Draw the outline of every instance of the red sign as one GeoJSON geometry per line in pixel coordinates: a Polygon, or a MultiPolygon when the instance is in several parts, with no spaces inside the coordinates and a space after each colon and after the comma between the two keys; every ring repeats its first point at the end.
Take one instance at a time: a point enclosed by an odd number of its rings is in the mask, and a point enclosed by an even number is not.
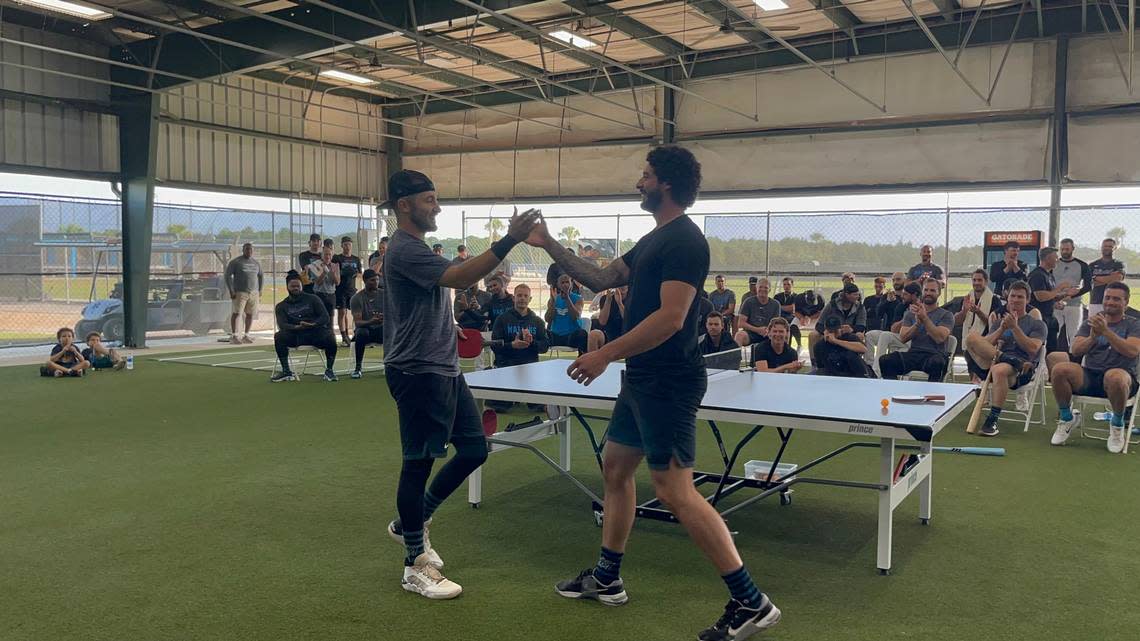
{"type": "Polygon", "coordinates": [[[985,242],[986,246],[1001,246],[1008,242],[1013,241],[1017,242],[1021,245],[1026,245],[1036,247],[1040,247],[1042,231],[1009,231],[985,232],[985,242]]]}

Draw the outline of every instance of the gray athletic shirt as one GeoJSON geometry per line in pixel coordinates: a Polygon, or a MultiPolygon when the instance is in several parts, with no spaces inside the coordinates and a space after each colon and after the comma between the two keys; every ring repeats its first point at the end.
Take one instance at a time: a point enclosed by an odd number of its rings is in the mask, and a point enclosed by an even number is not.
{"type": "MultiPolygon", "coordinates": [[[[1044,322],[1027,314],[1018,319],[1018,325],[1023,333],[1029,338],[1044,341],[1047,337],[1047,327],[1044,322]]],[[[1012,330],[1004,330],[1002,335],[1000,344],[1002,353],[1009,353],[1025,360],[1029,360],[1035,363],[1037,354],[1028,354],[1016,340],[1012,330]]],[[[990,333],[998,330],[1001,324],[1001,319],[997,318],[989,327],[990,333]]]]}
{"type": "MultiPolygon", "coordinates": [[[[945,340],[941,343],[936,342],[928,335],[924,324],[919,323],[918,329],[910,341],[909,352],[926,352],[941,353],[946,351],[945,340]]],[[[926,313],[935,326],[945,327],[953,331],[954,325],[954,314],[947,310],[940,307],[926,313]]],[[[904,316],[902,321],[904,328],[917,324],[917,319],[913,312],[908,310],[904,316]]]]}
{"type": "MultiPolygon", "coordinates": [[[[1136,375],[1136,359],[1128,358],[1111,348],[1106,337],[1100,335],[1086,354],[1083,365],[1087,369],[1094,371],[1102,372],[1119,367],[1136,375]]],[[[1108,329],[1122,338],[1127,338],[1140,335],[1140,321],[1125,315],[1118,323],[1108,325],[1108,329]]],[[[1091,336],[1091,329],[1090,324],[1086,321],[1081,324],[1076,337],[1086,337],[1091,336]]]]}
{"type": "Polygon", "coordinates": [[[424,241],[402,230],[397,230],[391,238],[383,263],[385,364],[411,374],[437,374],[452,377],[460,375],[456,328],[451,300],[447,289],[439,285],[440,278],[452,264],[449,259],[435,255],[424,241]]]}
{"type": "Polygon", "coordinates": [[[263,279],[262,270],[257,260],[240,256],[231,260],[226,267],[225,276],[226,283],[231,287],[233,292],[240,292],[251,293],[260,292],[263,279]]]}

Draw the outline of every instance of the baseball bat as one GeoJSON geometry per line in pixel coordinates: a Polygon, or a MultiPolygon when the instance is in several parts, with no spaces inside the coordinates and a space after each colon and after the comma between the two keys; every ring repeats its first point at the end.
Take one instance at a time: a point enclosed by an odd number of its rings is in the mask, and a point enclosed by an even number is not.
{"type": "Polygon", "coordinates": [[[989,456],[1005,456],[1005,448],[977,447],[933,447],[933,451],[942,452],[989,456]]]}
{"type": "Polygon", "coordinates": [[[982,409],[985,404],[992,376],[992,366],[980,390],[979,395],[971,415],[969,421],[966,431],[969,435],[977,432],[978,426],[978,422],[980,418],[982,409]]]}

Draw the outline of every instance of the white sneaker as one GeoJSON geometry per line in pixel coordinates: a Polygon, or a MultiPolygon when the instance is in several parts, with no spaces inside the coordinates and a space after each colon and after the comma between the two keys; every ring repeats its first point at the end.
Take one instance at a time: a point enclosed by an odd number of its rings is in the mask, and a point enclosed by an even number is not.
{"type": "Polygon", "coordinates": [[[1069,437],[1073,429],[1080,421],[1080,410],[1073,410],[1073,419],[1069,421],[1058,420],[1057,427],[1051,439],[1051,444],[1055,446],[1063,445],[1069,437]]]}
{"type": "Polygon", "coordinates": [[[1110,426],[1108,438],[1106,442],[1106,446],[1108,451],[1115,454],[1122,453],[1125,445],[1125,427],[1110,426]]]}
{"type": "Polygon", "coordinates": [[[461,594],[462,590],[461,586],[443,577],[439,570],[431,565],[426,552],[417,557],[413,566],[405,566],[401,583],[404,590],[418,594],[430,599],[442,600],[455,598],[461,594]]]}
{"type": "MultiPolygon", "coordinates": [[[[444,562],[438,553],[432,546],[430,542],[430,530],[431,518],[424,525],[424,542],[425,550],[423,554],[427,556],[430,564],[437,570],[442,570],[444,566],[444,562]]],[[[388,524],[387,531],[390,537],[404,547],[405,543],[402,531],[398,528],[397,521],[393,520],[388,524]]]]}

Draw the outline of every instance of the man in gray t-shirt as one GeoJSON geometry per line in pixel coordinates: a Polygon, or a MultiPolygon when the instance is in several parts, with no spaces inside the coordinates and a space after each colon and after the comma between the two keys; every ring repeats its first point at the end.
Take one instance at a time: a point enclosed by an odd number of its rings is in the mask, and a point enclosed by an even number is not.
{"type": "Polygon", "coordinates": [[[449,599],[458,596],[462,588],[439,574],[444,562],[430,544],[426,527],[438,505],[455,491],[465,479],[487,459],[487,448],[480,412],[459,370],[456,329],[448,289],[464,290],[491,273],[515,245],[526,239],[539,220],[538,211],[528,211],[512,217],[506,236],[482,254],[457,264],[433,252],[424,241],[425,234],[437,230],[436,218],[440,212],[434,185],[424,173],[405,169],[389,177],[387,206],[395,213],[398,227],[383,259],[385,368],[387,384],[398,409],[403,458],[397,494],[398,519],[389,523],[388,534],[406,548],[402,588],[432,599],[449,599]],[[427,483],[435,458],[445,457],[449,442],[457,452],[438,472],[429,488],[427,483]]]}
{"type": "Polygon", "coordinates": [[[253,320],[256,315],[264,278],[261,266],[253,257],[253,244],[245,243],[242,248],[242,255],[234,258],[227,265],[224,275],[224,279],[232,304],[230,321],[232,341],[236,343],[253,343],[249,335],[253,320]],[[238,334],[238,318],[245,314],[244,337],[238,334]]]}
{"type": "Polygon", "coordinates": [[[954,329],[954,314],[938,306],[938,301],[942,286],[941,281],[929,277],[923,283],[921,301],[916,302],[903,317],[900,340],[911,345],[907,351],[883,355],[879,360],[883,379],[892,379],[912,371],[923,371],[931,381],[942,381],[949,363],[949,356],[946,351],[946,343],[954,329]]]}
{"type": "Polygon", "coordinates": [[[1071,409],[1072,394],[1107,398],[1112,408],[1107,448],[1112,453],[1122,453],[1127,443],[1128,435],[1124,425],[1125,409],[1128,399],[1136,395],[1138,389],[1136,365],[1140,352],[1140,321],[1125,314],[1130,296],[1128,285],[1121,282],[1112,282],[1105,286],[1102,299],[1103,311],[1093,315],[1081,325],[1071,350],[1071,356],[1079,361],[1083,356],[1083,364],[1071,362],[1061,354],[1051,355],[1053,392],[1058,405],[1059,421],[1051,443],[1055,445],[1063,444],[1073,428],[1080,420],[1079,412],[1071,409]]]}
{"type": "Polygon", "coordinates": [[[779,316],[781,309],[779,303],[769,297],[770,284],[767,278],[759,278],[756,287],[756,295],[745,300],[741,306],[738,321],[738,330],[735,335],[736,343],[742,347],[767,341],[767,334],[769,322],[774,318],[779,316]]]}

